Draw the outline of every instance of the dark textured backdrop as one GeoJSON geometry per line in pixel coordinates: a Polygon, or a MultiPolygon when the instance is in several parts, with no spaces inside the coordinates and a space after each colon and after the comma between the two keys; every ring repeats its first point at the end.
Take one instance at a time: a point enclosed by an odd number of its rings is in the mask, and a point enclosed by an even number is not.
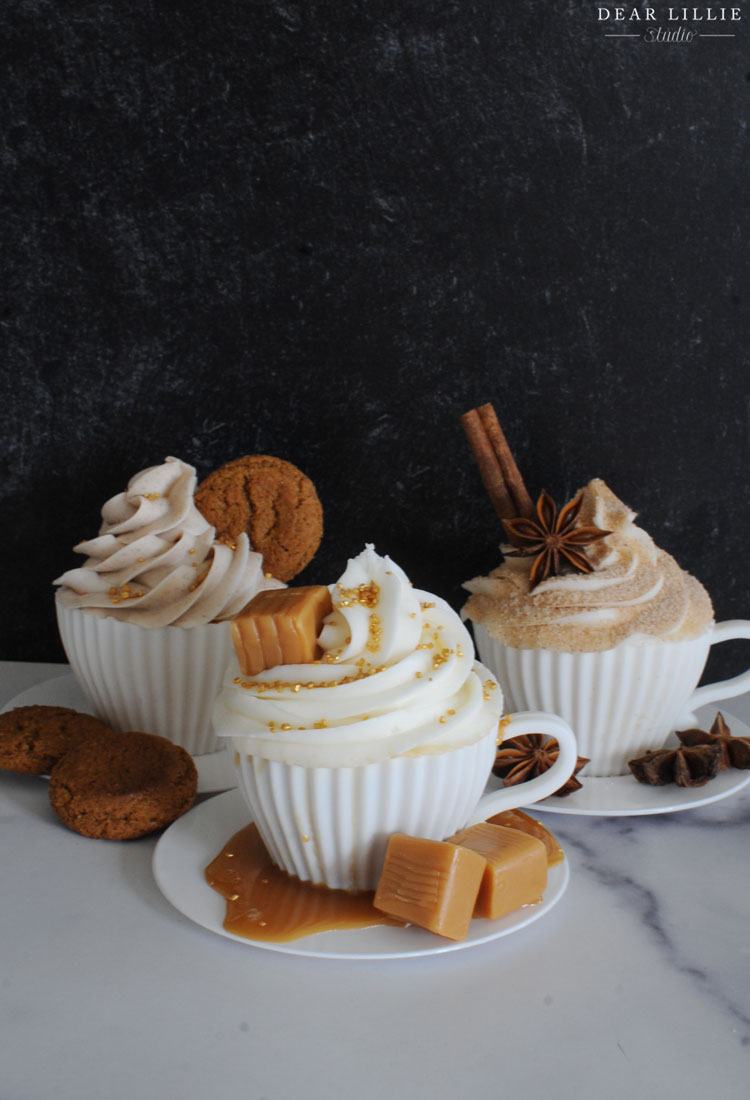
{"type": "MultiPolygon", "coordinates": [[[[457,421],[462,410],[493,400],[530,488],[565,498],[592,475],[601,475],[641,516],[642,524],[712,591],[718,618],[750,616],[748,477],[750,3],[730,37],[670,45],[606,38],[589,0],[456,0],[121,3],[5,0],[0,15],[2,66],[2,405],[5,439],[1,485],[4,581],[1,657],[63,660],[54,626],[51,579],[73,563],[72,543],[96,533],[100,505],[138,469],[175,453],[205,472],[241,452],[267,452],[292,459],[315,480],[326,511],[326,538],[307,579],[331,580],[367,539],[402,563],[416,583],[459,601],[461,580],[496,563],[499,534],[457,421]]],[[[741,645],[722,650],[721,671],[737,671],[748,658],[741,645]]]]}

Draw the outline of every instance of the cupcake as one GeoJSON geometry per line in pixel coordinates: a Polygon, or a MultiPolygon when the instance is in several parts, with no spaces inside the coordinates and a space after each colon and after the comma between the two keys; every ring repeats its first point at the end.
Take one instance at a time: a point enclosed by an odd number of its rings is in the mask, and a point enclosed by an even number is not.
{"type": "Polygon", "coordinates": [[[163,463],[135,474],[124,491],[104,503],[99,536],[73,548],[87,560],[57,578],[56,609],[61,638],[74,674],[97,715],[117,730],[138,729],[161,735],[198,755],[219,748],[211,723],[211,709],[233,650],[229,622],[259,590],[284,586],[264,573],[262,555],[253,550],[244,531],[230,544],[216,540],[214,528],[194,505],[196,471],[182,460],[169,456],[163,463]]]}
{"type": "Polygon", "coordinates": [[[482,796],[495,758],[504,698],[495,678],[475,660],[471,638],[455,612],[440,597],[416,589],[395,563],[368,546],[330,587],[330,609],[317,636],[317,655],[305,663],[249,664],[263,647],[270,654],[278,653],[277,640],[287,634],[296,647],[297,624],[270,619],[262,608],[281,601],[258,596],[234,625],[240,660],[232,661],[212,715],[218,736],[230,740],[240,788],[272,860],[302,880],[355,891],[376,888],[390,834],[403,833],[440,840],[489,815],[545,797],[567,780],[576,760],[574,737],[559,719],[538,715],[510,724],[516,733],[540,732],[560,738],[560,754],[554,768],[531,782],[482,796]]]}
{"type": "Polygon", "coordinates": [[[471,623],[479,655],[498,678],[511,708],[536,708],[558,714],[575,730],[580,755],[589,761],[580,776],[608,777],[629,774],[628,760],[664,745],[677,724],[690,719],[690,712],[702,704],[749,689],[750,672],[726,682],[697,688],[712,643],[750,635],[750,623],[739,620],[716,625],[710,597],[699,581],[684,570],[635,523],[636,515],[598,477],[590,481],[560,511],[545,492],[533,506],[490,406],[484,406],[462,418],[483,478],[506,532],[502,563],[487,576],[474,577],[463,585],[471,594],[461,613],[471,623]]]}

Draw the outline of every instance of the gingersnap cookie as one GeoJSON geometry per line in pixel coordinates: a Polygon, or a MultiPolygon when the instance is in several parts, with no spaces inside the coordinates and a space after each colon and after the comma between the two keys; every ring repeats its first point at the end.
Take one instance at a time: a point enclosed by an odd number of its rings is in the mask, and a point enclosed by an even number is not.
{"type": "Polygon", "coordinates": [[[197,790],[197,772],[193,759],[186,750],[162,737],[139,731],[112,734],[105,740],[82,742],[68,751],[53,769],[50,777],[49,794],[51,806],[62,822],[72,830],[88,837],[118,840],[135,839],[169,825],[192,806],[197,790]]]}
{"type": "Polygon", "coordinates": [[[0,768],[23,774],[45,775],[49,773],[61,757],[74,746],[83,741],[112,734],[106,723],[95,717],[66,707],[45,705],[29,705],[16,708],[0,715],[0,768]]]}
{"type": "Polygon", "coordinates": [[[248,535],[252,548],[263,555],[264,569],[274,577],[285,582],[296,576],[313,557],[321,541],[323,529],[322,508],[312,481],[295,466],[287,461],[266,455],[249,455],[232,460],[208,475],[195,492],[195,503],[208,522],[213,525],[220,540],[232,542],[244,531],[248,535]]]}

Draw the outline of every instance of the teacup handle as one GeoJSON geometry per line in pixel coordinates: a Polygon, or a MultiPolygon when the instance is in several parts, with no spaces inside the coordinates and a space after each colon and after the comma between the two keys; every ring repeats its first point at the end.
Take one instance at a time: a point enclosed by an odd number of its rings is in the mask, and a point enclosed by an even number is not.
{"type": "MultiPolygon", "coordinates": [[[[686,704],[686,710],[693,710],[716,700],[734,697],[750,690],[750,669],[745,672],[729,679],[697,688],[686,704]]],[[[750,639],[750,620],[730,620],[714,625],[711,640],[711,645],[729,640],[742,638],[750,639]]]]}
{"type": "Polygon", "coordinates": [[[525,782],[485,793],[472,814],[468,824],[476,824],[497,813],[536,802],[552,794],[562,786],[573,772],[577,761],[577,751],[576,740],[572,730],[563,720],[555,715],[539,712],[520,712],[511,716],[511,721],[504,731],[504,740],[525,734],[540,733],[557,739],[559,747],[558,757],[553,766],[541,775],[525,782]]]}

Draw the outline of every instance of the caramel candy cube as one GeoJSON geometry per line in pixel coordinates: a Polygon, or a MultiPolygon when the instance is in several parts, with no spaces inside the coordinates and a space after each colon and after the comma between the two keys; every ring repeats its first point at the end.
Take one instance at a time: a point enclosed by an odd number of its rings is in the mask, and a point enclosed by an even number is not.
{"type": "Polygon", "coordinates": [[[279,665],[309,663],[315,659],[318,651],[317,640],[324,619],[333,610],[330,594],[326,585],[264,590],[257,594],[231,623],[234,646],[242,673],[249,676],[279,665]]]}
{"type": "Polygon", "coordinates": [[[477,898],[473,916],[495,919],[541,899],[547,884],[547,854],[543,841],[517,830],[484,822],[453,835],[448,842],[471,850],[484,858],[486,867],[477,898]]]}
{"type": "Polygon", "coordinates": [[[564,854],[560,845],[555,836],[547,830],[542,823],[517,808],[497,814],[489,818],[487,823],[517,829],[541,840],[545,845],[549,867],[562,861],[564,854]]]}
{"type": "Polygon", "coordinates": [[[485,860],[471,849],[444,842],[396,833],[389,838],[383,870],[374,897],[374,907],[392,916],[413,923],[449,939],[460,940],[466,936],[486,866],[485,860]]]}

